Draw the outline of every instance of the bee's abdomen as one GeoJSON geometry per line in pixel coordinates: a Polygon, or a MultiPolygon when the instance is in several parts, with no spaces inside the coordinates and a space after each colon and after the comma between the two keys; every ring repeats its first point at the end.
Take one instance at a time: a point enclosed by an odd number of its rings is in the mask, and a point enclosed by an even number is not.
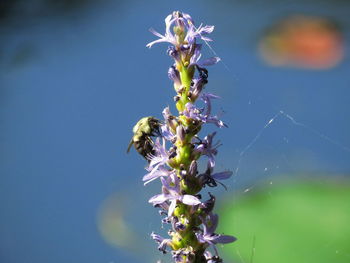
{"type": "Polygon", "coordinates": [[[149,160],[149,155],[154,155],[155,153],[154,149],[153,148],[153,144],[151,140],[145,136],[141,136],[141,137],[139,140],[134,142],[134,146],[138,153],[144,157],[145,159],[149,160]]]}

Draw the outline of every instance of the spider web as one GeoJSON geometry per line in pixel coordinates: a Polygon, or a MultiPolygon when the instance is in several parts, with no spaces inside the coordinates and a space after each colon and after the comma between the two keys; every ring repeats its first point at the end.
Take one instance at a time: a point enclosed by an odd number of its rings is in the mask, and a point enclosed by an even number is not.
{"type": "MultiPolygon", "coordinates": [[[[255,135],[249,140],[238,151],[238,156],[233,170],[234,172],[234,185],[241,176],[241,169],[242,165],[253,151],[258,143],[263,140],[268,140],[264,136],[272,132],[276,123],[282,123],[282,119],[296,128],[307,132],[306,134],[312,135],[315,140],[320,141],[317,143],[331,144],[348,156],[350,153],[350,147],[339,140],[328,135],[321,130],[315,128],[305,122],[300,121],[290,113],[282,108],[277,108],[273,114],[264,116],[266,120],[260,128],[256,130],[255,135]]],[[[241,263],[253,263],[256,250],[256,242],[257,236],[254,234],[252,241],[252,245],[250,255],[248,260],[243,258],[239,249],[235,246],[235,251],[241,263]]],[[[253,183],[251,179],[247,186],[242,188],[239,186],[232,187],[237,191],[234,192],[235,195],[239,195],[248,193],[258,185],[261,180],[253,183]]],[[[235,78],[235,75],[225,61],[205,39],[204,42],[213,55],[221,58],[220,62],[229,73],[231,78],[235,78]]],[[[294,164],[289,161],[285,150],[278,150],[282,160],[288,166],[292,167],[294,164]]],[[[264,175],[266,181],[266,175],[268,176],[272,174],[271,169],[266,165],[260,172],[260,174],[264,175]]],[[[279,169],[279,174],[284,173],[283,166],[282,164],[277,164],[274,168],[279,169]]],[[[289,139],[284,135],[283,140],[285,143],[289,143],[289,139]]],[[[324,246],[329,247],[334,241],[334,239],[324,246]]],[[[272,191],[268,191],[268,194],[272,199],[273,195],[272,191]]],[[[273,185],[273,177],[269,181],[269,185],[273,185]]],[[[252,100],[249,100],[248,104],[252,104],[252,100]]],[[[337,249],[334,253],[341,253],[337,249]]],[[[344,256],[350,257],[349,253],[344,256]]],[[[317,251],[313,251],[313,253],[317,253],[317,251]]]]}
{"type": "MultiPolygon", "coordinates": [[[[299,121],[294,117],[290,114],[286,112],[282,109],[278,109],[273,116],[268,118],[268,120],[261,128],[261,129],[256,132],[256,134],[246,145],[239,153],[237,164],[234,170],[234,175],[237,177],[239,173],[240,166],[244,158],[248,153],[260,139],[262,139],[263,134],[267,131],[270,127],[274,123],[279,119],[283,118],[290,122],[293,125],[305,130],[309,132],[318,138],[337,147],[342,150],[348,154],[350,153],[350,147],[342,143],[336,139],[331,137],[327,135],[321,131],[316,129],[305,123],[299,121]]],[[[208,42],[208,41],[203,40],[206,45],[214,55],[219,57],[222,59],[218,62],[221,63],[230,74],[231,78],[234,75],[231,69],[208,42]]],[[[252,188],[247,188],[243,192],[247,192],[252,188]]],[[[284,136],[284,140],[288,143],[288,139],[284,136]]],[[[267,167],[264,169],[265,173],[268,169],[267,167]]],[[[247,104],[251,104],[250,100],[247,104]]],[[[285,154],[283,159],[286,159],[285,154]]]]}
{"type": "MultiPolygon", "coordinates": [[[[330,144],[334,146],[344,154],[350,157],[350,147],[339,140],[328,135],[321,130],[315,128],[310,125],[299,120],[291,114],[280,108],[275,110],[275,113],[269,116],[266,116],[267,121],[257,130],[255,134],[250,140],[246,142],[245,146],[238,151],[238,156],[234,170],[234,183],[236,182],[240,175],[241,166],[245,160],[254,149],[255,145],[261,140],[265,140],[264,135],[268,135],[274,127],[273,124],[284,120],[296,128],[307,132],[306,134],[312,135],[314,139],[317,143],[330,144]]],[[[235,247],[236,254],[240,262],[245,263],[253,263],[256,247],[256,235],[253,235],[251,254],[249,260],[244,260],[239,249],[235,247]]],[[[246,194],[256,187],[261,182],[249,182],[248,186],[243,188],[237,187],[238,191],[233,194],[237,195],[246,194]]],[[[234,78],[234,74],[230,68],[221,57],[220,62],[230,74],[229,75],[234,78]]],[[[292,166],[287,157],[285,152],[280,152],[279,154],[287,166],[292,166]]],[[[206,41],[204,41],[207,46],[214,55],[220,57],[211,45],[206,41]]],[[[336,241],[333,239],[327,244],[325,244],[325,248],[334,249],[329,246],[336,241]]],[[[261,174],[269,174],[269,168],[265,167],[261,172],[261,174]]],[[[343,250],[343,255],[348,258],[350,258],[350,254],[343,250]]],[[[286,136],[282,138],[285,143],[290,143],[286,136]]],[[[273,183],[273,178],[268,182],[271,186],[273,183]]],[[[342,253],[336,248],[335,253],[337,254],[342,253]]],[[[270,190],[268,193],[271,198],[273,194],[270,190]]],[[[276,165],[275,168],[279,169],[281,165],[276,165]]],[[[283,169],[278,172],[283,173],[283,169]]],[[[247,104],[251,104],[250,100],[247,104]]],[[[313,251],[313,253],[317,253],[317,251],[313,251]]]]}

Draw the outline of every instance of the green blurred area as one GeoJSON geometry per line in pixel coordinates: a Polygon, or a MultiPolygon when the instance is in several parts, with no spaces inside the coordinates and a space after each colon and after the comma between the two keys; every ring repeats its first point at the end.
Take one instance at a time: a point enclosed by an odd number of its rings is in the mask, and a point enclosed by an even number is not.
{"type": "Polygon", "coordinates": [[[223,251],[226,258],[234,262],[255,263],[302,263],[306,262],[329,263],[350,263],[350,184],[348,180],[322,180],[281,181],[281,183],[267,184],[258,189],[244,194],[239,197],[233,196],[226,201],[219,212],[221,217],[220,228],[221,232],[234,235],[239,239],[235,243],[224,246],[223,251]]]}

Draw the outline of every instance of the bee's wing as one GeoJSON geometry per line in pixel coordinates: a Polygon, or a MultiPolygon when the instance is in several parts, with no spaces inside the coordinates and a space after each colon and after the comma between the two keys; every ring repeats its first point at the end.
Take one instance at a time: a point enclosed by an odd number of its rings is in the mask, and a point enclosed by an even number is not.
{"type": "Polygon", "coordinates": [[[132,145],[133,145],[134,142],[132,138],[129,144],[127,149],[127,153],[129,153],[130,150],[132,145]]]}

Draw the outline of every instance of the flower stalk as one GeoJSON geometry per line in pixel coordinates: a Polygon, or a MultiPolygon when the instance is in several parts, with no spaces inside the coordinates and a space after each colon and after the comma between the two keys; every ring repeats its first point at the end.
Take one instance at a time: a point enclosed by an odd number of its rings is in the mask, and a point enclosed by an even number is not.
{"type": "Polygon", "coordinates": [[[214,143],[215,132],[200,139],[199,132],[204,124],[213,124],[221,128],[226,126],[217,116],[211,114],[211,100],[219,97],[210,93],[202,93],[208,81],[208,72],[205,67],[215,64],[220,60],[217,56],[201,61],[201,44],[197,43],[198,40],[211,41],[207,36],[214,30],[214,26],[203,26],[195,27],[192,18],[187,14],[176,11],[167,16],[165,20],[166,29],[164,36],[151,28],[150,32],[160,38],[146,45],[150,48],[155,44],[163,42],[170,43],[167,53],[174,59],[174,64],[169,68],[168,75],[173,82],[176,93],[174,98],[178,115],[172,115],[168,106],[163,111],[164,121],[155,121],[153,117],[149,117],[153,122],[153,128],[156,132],[151,131],[148,127],[135,126],[138,135],[133,141],[136,149],[141,152],[142,147],[140,137],[147,147],[151,144],[153,148],[146,154],[142,153],[149,163],[146,168],[148,172],[143,178],[145,184],[159,178],[162,184],[161,193],[150,198],[149,203],[160,209],[160,214],[165,216],[161,222],[170,224],[169,238],[164,238],[154,233],[150,235],[158,244],[158,249],[164,253],[171,251],[174,262],[181,263],[201,263],[208,262],[212,263],[223,262],[219,256],[215,245],[234,242],[236,237],[215,233],[218,222],[218,216],[213,211],[215,203],[215,197],[210,193],[204,202],[201,192],[206,186],[215,187],[219,181],[232,177],[232,172],[228,171],[214,173],[216,155],[220,143],[214,143]],[[207,157],[207,169],[203,173],[199,172],[197,162],[202,155],[207,157]],[[199,108],[195,105],[198,99],[204,103],[205,108],[199,108]],[[207,248],[212,247],[213,255],[207,248]],[[157,137],[153,142],[152,137],[157,137]]]}

